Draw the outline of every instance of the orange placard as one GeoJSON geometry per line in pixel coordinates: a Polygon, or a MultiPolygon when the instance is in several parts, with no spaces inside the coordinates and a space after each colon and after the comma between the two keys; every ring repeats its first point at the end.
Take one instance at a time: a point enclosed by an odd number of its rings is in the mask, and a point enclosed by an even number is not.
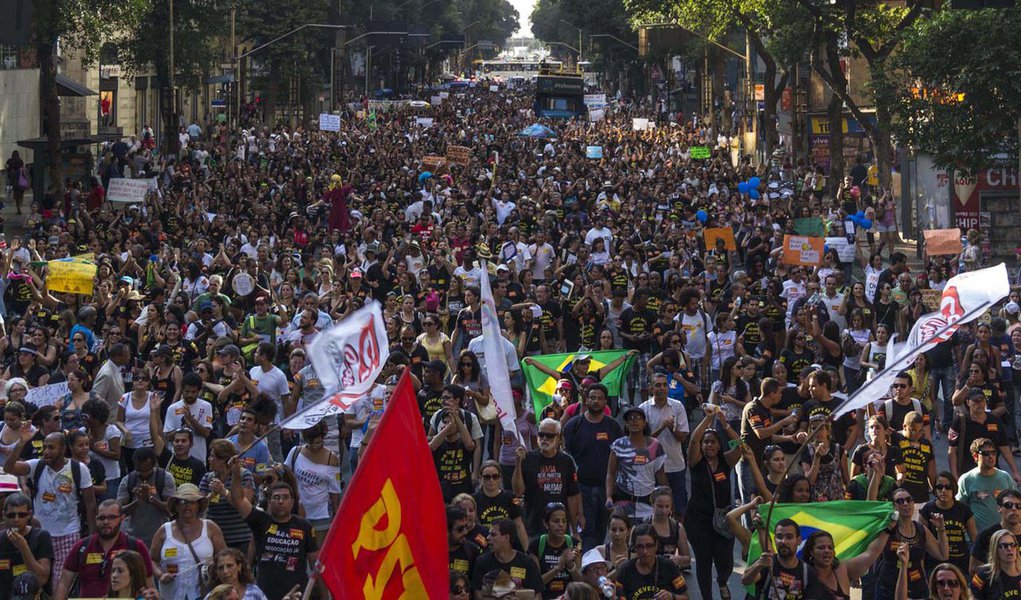
{"type": "Polygon", "coordinates": [[[447,159],[445,157],[436,155],[428,155],[422,158],[422,163],[424,168],[431,171],[435,171],[445,164],[447,159]]]}
{"type": "Polygon", "coordinates": [[[737,249],[734,234],[732,229],[728,227],[721,228],[708,228],[703,231],[706,250],[717,248],[717,240],[723,239],[725,245],[725,249],[729,251],[736,251],[737,249]]]}
{"type": "Polygon", "coordinates": [[[925,243],[925,251],[928,256],[950,255],[959,254],[963,248],[961,240],[961,233],[959,229],[955,228],[951,229],[927,230],[923,231],[925,243]]]}
{"type": "Polygon", "coordinates": [[[821,264],[826,238],[790,235],[785,235],[783,245],[782,262],[786,264],[810,266],[817,266],[821,264]]]}

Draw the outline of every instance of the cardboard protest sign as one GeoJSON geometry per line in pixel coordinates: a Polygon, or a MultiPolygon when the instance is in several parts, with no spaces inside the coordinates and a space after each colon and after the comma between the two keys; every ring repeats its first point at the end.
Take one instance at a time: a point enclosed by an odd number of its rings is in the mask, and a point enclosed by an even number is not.
{"type": "Polygon", "coordinates": [[[425,128],[430,128],[433,124],[433,118],[429,117],[416,117],[416,125],[419,125],[425,128]]]}
{"type": "Polygon", "coordinates": [[[795,231],[798,235],[814,237],[823,237],[825,234],[822,218],[818,217],[805,217],[795,219],[795,231]]]}
{"type": "Polygon", "coordinates": [[[339,132],[340,130],[341,120],[339,115],[337,115],[326,113],[321,113],[319,116],[319,129],[322,131],[328,131],[339,132]]]}
{"type": "Polygon", "coordinates": [[[728,227],[720,228],[708,228],[703,231],[706,250],[716,248],[717,240],[722,239],[725,244],[725,249],[729,251],[736,251],[737,249],[734,234],[732,229],[728,227]]]}
{"type": "Polygon", "coordinates": [[[785,264],[809,266],[816,266],[821,264],[826,239],[819,237],[785,235],[783,245],[782,262],[785,264]]]}
{"type": "Polygon", "coordinates": [[[150,187],[150,179],[117,178],[110,179],[106,198],[111,202],[118,203],[139,203],[143,202],[150,187]]]}
{"type": "Polygon", "coordinates": [[[53,405],[69,392],[67,381],[34,388],[28,390],[25,400],[39,407],[47,405],[53,405]]]}
{"type": "Polygon", "coordinates": [[[650,129],[650,120],[646,118],[633,118],[633,131],[640,131],[650,129]]]}
{"type": "Polygon", "coordinates": [[[922,289],[920,291],[922,295],[922,303],[927,307],[930,312],[939,310],[942,298],[942,291],[931,289],[922,289]]]}
{"type": "Polygon", "coordinates": [[[447,147],[446,159],[451,163],[463,166],[468,166],[470,162],[470,153],[471,151],[469,147],[451,145],[447,147]]]}
{"type": "Polygon", "coordinates": [[[828,247],[837,251],[839,261],[843,263],[854,263],[856,252],[856,246],[848,241],[847,237],[826,237],[825,242],[828,247]]]}
{"type": "Polygon", "coordinates": [[[961,238],[961,233],[959,229],[955,228],[951,229],[925,230],[923,233],[925,244],[925,253],[929,256],[952,255],[959,254],[963,249],[961,238]]]}
{"type": "Polygon", "coordinates": [[[46,279],[47,286],[50,291],[89,295],[93,294],[93,285],[97,270],[96,265],[90,263],[66,260],[48,262],[48,273],[46,279]]]}
{"type": "Polygon", "coordinates": [[[435,171],[445,164],[447,161],[446,157],[435,155],[428,155],[422,158],[422,162],[423,166],[426,170],[435,171]]]}

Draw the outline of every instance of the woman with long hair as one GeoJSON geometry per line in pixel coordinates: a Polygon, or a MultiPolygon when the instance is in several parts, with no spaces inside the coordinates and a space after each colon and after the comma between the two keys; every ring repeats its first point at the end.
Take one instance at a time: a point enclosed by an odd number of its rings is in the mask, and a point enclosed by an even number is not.
{"type": "Polygon", "coordinates": [[[813,355],[807,344],[807,340],[808,334],[803,329],[792,328],[787,337],[787,345],[780,353],[779,362],[783,363],[788,372],[792,374],[792,377],[800,373],[802,369],[811,365],[814,361],[813,355]]]}
{"type": "Polygon", "coordinates": [[[718,379],[714,380],[710,390],[709,403],[720,407],[721,415],[728,423],[730,431],[737,431],[740,427],[741,414],[747,402],[751,400],[748,387],[740,376],[740,372],[738,368],[739,357],[733,356],[726,359],[722,364],[718,379]]]}
{"type": "Polygon", "coordinates": [[[284,464],[295,473],[298,485],[298,495],[305,512],[305,516],[312,524],[319,539],[324,539],[329,530],[340,501],[341,483],[340,458],[323,444],[329,427],[324,419],[315,425],[302,431],[302,438],[305,443],[291,449],[284,464]]]}
{"type": "Polygon", "coordinates": [[[928,526],[933,533],[937,533],[935,527],[928,522],[933,514],[941,514],[947,533],[949,554],[946,561],[964,571],[969,571],[970,547],[966,540],[976,540],[978,535],[977,527],[970,508],[955,498],[958,491],[957,478],[948,472],[945,471],[938,473],[934,487],[935,499],[926,503],[919,512],[920,521],[923,526],[928,526]]]}
{"type": "Polygon", "coordinates": [[[803,554],[805,562],[816,569],[819,580],[825,587],[833,600],[846,600],[850,598],[851,584],[861,578],[876,561],[894,530],[893,522],[889,527],[877,535],[866,551],[856,556],[840,561],[836,556],[834,539],[829,532],[822,530],[813,531],[805,541],[803,554]]]}
{"type": "Polygon", "coordinates": [[[632,557],[632,550],[630,544],[630,536],[632,528],[631,517],[614,511],[609,517],[608,530],[608,542],[595,547],[603,557],[610,564],[610,574],[620,565],[632,557]]]}
{"type": "Polygon", "coordinates": [[[209,503],[208,498],[193,484],[181,484],[166,503],[173,519],[156,530],[151,546],[151,556],[155,557],[153,561],[153,575],[160,581],[160,596],[165,600],[192,600],[201,596],[200,564],[211,560],[215,554],[226,547],[223,534],[215,522],[201,517],[209,503]]]}
{"type": "Polygon", "coordinates": [[[933,423],[937,424],[941,423],[941,408],[940,403],[936,402],[934,385],[931,367],[928,354],[923,352],[917,356],[912,366],[908,371],[912,382],[913,396],[917,398],[926,409],[932,415],[931,419],[933,423]]]}
{"type": "Polygon", "coordinates": [[[450,371],[454,371],[454,365],[452,351],[452,343],[448,335],[441,330],[439,316],[434,313],[427,313],[421,318],[421,323],[424,330],[417,338],[417,342],[428,351],[430,360],[440,360],[444,362],[450,371]]]}
{"type": "Polygon", "coordinates": [[[898,473],[904,470],[900,449],[891,443],[893,432],[885,416],[879,414],[875,414],[869,417],[866,425],[870,435],[866,436],[867,442],[857,446],[851,456],[850,476],[855,477],[867,471],[865,460],[866,455],[871,451],[877,452],[885,462],[885,475],[896,478],[898,473]]]}
{"type": "MultiPolygon", "coordinates": [[[[933,569],[928,581],[929,587],[929,600],[968,600],[968,582],[963,571],[950,563],[940,563],[933,569]]],[[[898,586],[894,600],[909,600],[907,581],[907,574],[903,573],[898,579],[898,586]]],[[[907,553],[906,549],[902,552],[907,553]]]]}
{"type": "Polygon", "coordinates": [[[79,429],[85,426],[85,417],[81,411],[87,401],[94,397],[90,389],[90,384],[88,376],[84,371],[78,370],[68,374],[66,378],[69,392],[62,397],[56,404],[61,416],[61,427],[65,430],[79,429]]]}
{"type": "Polygon", "coordinates": [[[814,430],[815,434],[812,440],[806,447],[801,459],[802,469],[812,486],[812,494],[815,501],[843,500],[849,479],[847,468],[846,452],[841,445],[832,440],[832,425],[827,416],[817,415],[809,419],[809,431],[814,430]]]}
{"type": "Polygon", "coordinates": [[[874,329],[875,321],[875,310],[872,303],[868,299],[865,292],[865,286],[863,282],[855,281],[851,286],[851,290],[849,294],[845,294],[843,303],[838,309],[839,314],[845,317],[857,310],[861,311],[865,328],[869,330],[874,329]]]}
{"type": "Polygon", "coordinates": [[[970,584],[971,597],[975,600],[995,600],[1012,597],[1021,587],[1021,561],[1019,557],[1017,537],[1008,530],[999,530],[993,534],[990,540],[987,564],[977,571],[970,584]]]}
{"type": "Polygon", "coordinates": [[[126,598],[135,599],[152,597],[152,593],[147,587],[147,577],[145,560],[138,552],[131,550],[122,550],[116,554],[110,564],[110,574],[108,598],[126,598]]]}
{"type": "Polygon", "coordinates": [[[925,571],[924,559],[927,553],[940,562],[945,561],[948,553],[948,540],[942,516],[934,513],[930,522],[938,532],[938,536],[913,518],[915,503],[910,490],[898,487],[893,493],[893,502],[897,520],[895,528],[890,537],[890,542],[884,546],[876,578],[875,599],[892,598],[900,585],[898,577],[907,577],[909,598],[924,598],[929,596],[928,585],[924,575],[925,571]]]}
{"type": "Polygon", "coordinates": [[[873,340],[872,331],[868,327],[863,314],[861,310],[856,308],[851,311],[847,328],[841,332],[841,341],[844,357],[842,365],[848,393],[855,393],[863,381],[861,370],[861,358],[864,348],[873,340]]]}
{"type": "Polygon", "coordinates": [[[876,316],[875,320],[877,327],[881,324],[885,324],[889,333],[904,333],[899,329],[900,321],[899,315],[902,307],[893,296],[893,285],[889,282],[883,282],[878,288],[874,302],[874,307],[876,316]]]}
{"type": "Polygon", "coordinates": [[[862,378],[862,382],[869,380],[877,373],[883,370],[885,366],[887,347],[891,330],[889,326],[883,323],[879,323],[876,327],[875,340],[868,342],[863,346],[859,362],[859,370],[865,372],[862,378]]]}
{"type": "Polygon", "coordinates": [[[672,491],[669,487],[661,486],[653,490],[650,499],[653,511],[647,522],[651,525],[653,534],[659,542],[658,547],[660,555],[669,558],[674,564],[683,569],[689,568],[691,563],[691,554],[687,535],[683,525],[673,518],[674,506],[672,491]]]}
{"type": "Polygon", "coordinates": [[[255,584],[251,568],[247,560],[240,550],[232,547],[226,547],[215,554],[211,567],[212,576],[210,584],[216,589],[220,586],[228,586],[237,592],[237,600],[268,600],[260,588],[255,584]]]}
{"type": "Polygon", "coordinates": [[[568,533],[568,519],[566,506],[559,502],[551,502],[545,506],[543,518],[545,532],[532,539],[528,547],[528,554],[539,566],[544,586],[543,598],[553,598],[562,593],[570,581],[580,579],[580,547],[568,533]]]}

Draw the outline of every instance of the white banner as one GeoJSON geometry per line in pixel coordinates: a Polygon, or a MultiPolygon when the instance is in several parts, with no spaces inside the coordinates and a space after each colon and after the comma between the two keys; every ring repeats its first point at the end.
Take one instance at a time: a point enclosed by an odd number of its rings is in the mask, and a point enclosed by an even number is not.
{"type": "Polygon", "coordinates": [[[848,242],[847,237],[825,237],[825,244],[830,248],[837,251],[839,261],[843,263],[854,263],[856,252],[856,246],[848,242]]]}
{"type": "Polygon", "coordinates": [[[51,384],[44,386],[29,389],[25,398],[27,402],[31,403],[38,407],[49,405],[53,405],[61,398],[67,394],[69,390],[67,382],[60,382],[62,383],[51,384]]]}
{"type": "Polygon", "coordinates": [[[651,124],[649,119],[645,118],[633,118],[633,131],[640,131],[650,129],[652,128],[651,124]]]}
{"type": "Polygon", "coordinates": [[[1009,281],[1005,265],[1001,263],[994,267],[960,274],[950,279],[943,291],[939,311],[924,315],[917,321],[903,344],[895,344],[895,336],[891,336],[887,349],[887,358],[884,370],[871,380],[867,382],[846,402],[833,412],[834,419],[852,410],[859,409],[886,396],[897,373],[911,365],[917,355],[930,349],[941,342],[949,340],[960,324],[967,323],[978,318],[990,307],[1009,294],[1009,281]]]}
{"type": "Polygon", "coordinates": [[[484,354],[487,358],[485,365],[493,401],[495,402],[501,424],[505,431],[513,431],[522,443],[521,436],[515,423],[516,415],[509,374],[503,347],[503,338],[488,275],[488,263],[482,260],[481,265],[480,289],[481,293],[482,331],[484,354]]]}
{"type": "Polygon", "coordinates": [[[114,178],[109,181],[109,186],[107,190],[107,198],[110,202],[119,203],[139,203],[143,202],[152,182],[148,179],[114,178]]]}
{"type": "Polygon", "coordinates": [[[583,104],[590,109],[597,109],[604,108],[607,104],[607,100],[605,92],[600,94],[585,94],[583,97],[583,104]]]}
{"type": "Polygon", "coordinates": [[[323,113],[319,117],[319,129],[322,131],[327,131],[340,132],[341,120],[339,115],[323,113]]]}
{"type": "Polygon", "coordinates": [[[416,125],[419,125],[425,128],[430,128],[433,124],[433,118],[429,117],[416,117],[416,125]]]}
{"type": "Polygon", "coordinates": [[[373,385],[389,355],[386,332],[380,305],[373,301],[350,315],[341,322],[322,332],[308,348],[308,355],[326,392],[324,399],[285,420],[280,427],[287,429],[302,429],[309,426],[306,414],[315,411],[321,414],[312,424],[328,414],[345,411],[373,385]],[[327,404],[334,404],[339,410],[328,409],[327,404]]]}

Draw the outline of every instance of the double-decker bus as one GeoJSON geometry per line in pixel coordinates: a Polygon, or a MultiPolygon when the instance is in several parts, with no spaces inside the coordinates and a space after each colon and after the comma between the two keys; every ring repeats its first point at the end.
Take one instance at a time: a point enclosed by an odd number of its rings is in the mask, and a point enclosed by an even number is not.
{"type": "MultiPolygon", "coordinates": [[[[521,78],[527,81],[536,79],[543,61],[522,59],[511,59],[509,60],[478,60],[474,61],[475,70],[484,77],[495,78],[500,78],[504,80],[509,80],[513,78],[521,78]]],[[[546,65],[555,65],[558,69],[563,65],[558,61],[545,61],[546,65]]]]}
{"type": "Polygon", "coordinates": [[[536,82],[536,95],[534,107],[536,115],[554,118],[569,118],[586,114],[586,109],[584,102],[585,84],[582,71],[578,69],[565,69],[558,63],[542,63],[540,67],[536,82]]]}

